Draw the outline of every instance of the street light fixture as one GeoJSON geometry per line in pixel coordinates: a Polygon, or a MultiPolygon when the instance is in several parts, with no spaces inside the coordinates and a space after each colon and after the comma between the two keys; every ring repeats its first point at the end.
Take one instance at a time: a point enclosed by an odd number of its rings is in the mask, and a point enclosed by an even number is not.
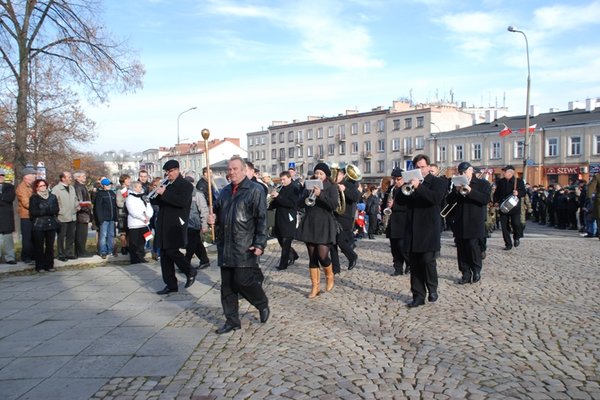
{"type": "Polygon", "coordinates": [[[531,135],[529,131],[530,121],[530,87],[531,83],[530,74],[530,64],[529,55],[528,40],[526,35],[523,31],[519,30],[512,26],[510,26],[506,29],[510,32],[517,33],[521,33],[525,39],[527,60],[527,81],[526,102],[525,133],[525,138],[523,148],[523,173],[522,178],[524,182],[527,182],[527,170],[528,156],[531,138],[531,135]]]}
{"type": "Polygon", "coordinates": [[[196,105],[180,113],[177,118],[177,144],[181,144],[180,143],[179,124],[180,118],[184,113],[197,109],[196,105]]]}
{"type": "Polygon", "coordinates": [[[440,128],[435,122],[431,121],[430,120],[430,124],[436,128],[437,128],[438,132],[436,133],[430,131],[430,135],[433,139],[434,141],[433,158],[433,162],[437,164],[438,156],[437,141],[438,137],[441,132],[440,128]]]}

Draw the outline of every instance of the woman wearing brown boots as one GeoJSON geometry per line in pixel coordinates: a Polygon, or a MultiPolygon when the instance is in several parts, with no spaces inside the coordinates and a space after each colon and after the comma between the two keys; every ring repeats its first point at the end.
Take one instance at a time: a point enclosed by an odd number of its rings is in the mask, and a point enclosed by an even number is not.
{"type": "Polygon", "coordinates": [[[326,278],[326,291],[330,291],[334,284],[334,276],[329,251],[330,245],[335,244],[337,229],[333,212],[338,206],[339,198],[336,184],[332,182],[330,168],[324,163],[319,163],[315,166],[313,179],[319,179],[322,183],[322,189],[315,187],[311,190],[305,189],[302,203],[305,207],[305,214],[298,231],[298,240],[305,242],[307,247],[309,258],[309,266],[312,288],[308,298],[315,298],[320,292],[320,267],[323,267],[326,278]],[[312,201],[305,202],[309,197],[312,201]]]}

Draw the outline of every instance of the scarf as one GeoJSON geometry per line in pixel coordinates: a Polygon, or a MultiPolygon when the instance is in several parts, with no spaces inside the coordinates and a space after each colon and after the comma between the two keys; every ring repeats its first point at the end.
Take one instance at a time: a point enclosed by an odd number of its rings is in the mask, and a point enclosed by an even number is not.
{"type": "Polygon", "coordinates": [[[47,188],[44,190],[38,190],[37,193],[40,197],[44,199],[48,199],[50,194],[49,190],[47,188]]]}
{"type": "Polygon", "coordinates": [[[147,205],[146,196],[144,193],[140,193],[130,192],[128,193],[133,196],[141,199],[145,207],[147,205]]]}

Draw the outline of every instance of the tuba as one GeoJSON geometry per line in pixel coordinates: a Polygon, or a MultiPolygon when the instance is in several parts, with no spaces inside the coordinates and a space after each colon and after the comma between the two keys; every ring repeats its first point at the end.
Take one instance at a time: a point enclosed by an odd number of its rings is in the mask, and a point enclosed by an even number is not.
{"type": "Polygon", "coordinates": [[[358,167],[351,164],[348,164],[345,168],[345,172],[347,177],[351,180],[357,182],[361,181],[362,179],[362,174],[358,167]]]}
{"type": "Polygon", "coordinates": [[[331,173],[331,177],[336,186],[338,190],[338,206],[335,211],[339,215],[344,214],[346,209],[346,205],[344,192],[341,190],[337,184],[337,180],[340,169],[340,165],[337,163],[333,163],[330,167],[331,173]]]}

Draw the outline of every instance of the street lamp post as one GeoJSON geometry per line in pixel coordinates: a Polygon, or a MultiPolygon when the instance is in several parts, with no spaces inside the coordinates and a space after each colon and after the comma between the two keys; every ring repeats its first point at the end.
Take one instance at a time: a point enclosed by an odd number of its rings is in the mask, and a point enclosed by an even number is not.
{"type": "Polygon", "coordinates": [[[180,144],[180,139],[179,126],[180,118],[184,113],[197,109],[196,105],[180,113],[177,118],[177,144],[180,144]]]}
{"type": "Polygon", "coordinates": [[[523,148],[523,173],[522,178],[524,182],[527,182],[527,166],[531,136],[532,136],[529,131],[530,119],[530,87],[531,83],[530,74],[530,64],[529,55],[528,40],[526,35],[523,31],[515,29],[516,28],[512,26],[510,26],[506,29],[510,32],[517,33],[521,33],[525,39],[527,60],[527,80],[526,103],[525,131],[525,136],[523,148]]]}
{"type": "Polygon", "coordinates": [[[441,129],[439,127],[435,122],[431,121],[430,120],[430,124],[436,128],[437,128],[438,132],[434,133],[430,131],[430,135],[433,139],[434,140],[433,157],[433,162],[437,164],[438,154],[437,145],[437,141],[439,133],[441,133],[441,129]]]}

